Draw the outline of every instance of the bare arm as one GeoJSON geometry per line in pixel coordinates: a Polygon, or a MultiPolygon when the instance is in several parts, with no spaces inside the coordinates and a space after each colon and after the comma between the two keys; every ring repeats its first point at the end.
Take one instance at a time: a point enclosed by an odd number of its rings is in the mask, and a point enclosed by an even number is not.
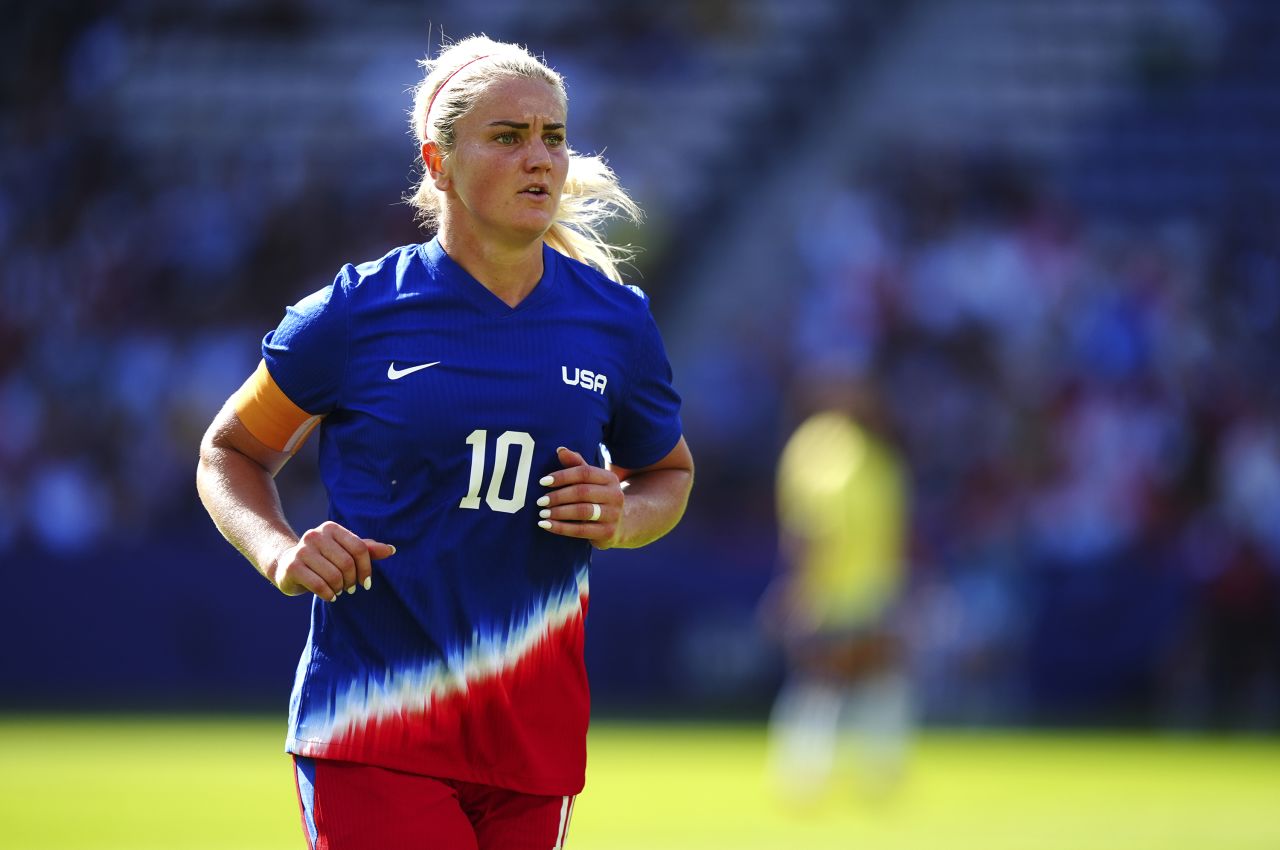
{"type": "Polygon", "coordinates": [[[394,555],[393,546],[361,538],[336,523],[327,522],[298,536],[285,518],[274,478],[291,455],[271,448],[252,435],[228,403],[214,419],[202,440],[197,475],[197,488],[202,502],[222,535],[246,557],[259,572],[287,596],[310,592],[333,602],[342,591],[353,592],[357,586],[370,587],[371,560],[394,555]]]}
{"type": "Polygon", "coordinates": [[[553,533],[588,539],[597,548],[638,548],[659,539],[675,527],[684,513],[693,482],[694,468],[692,455],[682,436],[670,453],[655,464],[635,470],[610,465],[607,469],[588,465],[580,453],[563,448],[557,452],[566,469],[542,479],[550,491],[538,501],[542,511],[541,526],[553,533]],[[597,504],[600,510],[598,520],[591,520],[597,504]]]}

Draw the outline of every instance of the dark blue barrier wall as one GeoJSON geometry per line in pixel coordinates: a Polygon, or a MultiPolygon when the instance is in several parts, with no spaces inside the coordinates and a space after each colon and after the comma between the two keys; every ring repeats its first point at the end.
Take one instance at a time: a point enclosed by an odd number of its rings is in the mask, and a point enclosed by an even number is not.
{"type": "MultiPolygon", "coordinates": [[[[18,552],[8,554],[13,589],[0,604],[0,708],[115,709],[248,707],[283,710],[307,630],[309,601],[276,593],[217,533],[211,523],[193,525],[183,536],[109,547],[81,556],[42,556],[25,563],[18,552]]],[[[743,536],[734,546],[707,539],[691,526],[644,550],[598,553],[592,575],[587,658],[598,708],[659,710],[761,705],[768,694],[767,657],[756,652],[752,618],[755,602],[771,568],[773,545],[765,530],[756,541],[743,536]]]]}

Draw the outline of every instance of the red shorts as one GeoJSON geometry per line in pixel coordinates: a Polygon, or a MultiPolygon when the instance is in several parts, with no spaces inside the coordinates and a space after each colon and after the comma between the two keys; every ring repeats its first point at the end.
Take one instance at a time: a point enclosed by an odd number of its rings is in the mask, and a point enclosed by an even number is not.
{"type": "Polygon", "coordinates": [[[485,785],[427,777],[356,763],[294,756],[295,773],[304,829],[310,850],[428,850],[559,850],[565,842],[575,797],[530,795],[485,785]]]}

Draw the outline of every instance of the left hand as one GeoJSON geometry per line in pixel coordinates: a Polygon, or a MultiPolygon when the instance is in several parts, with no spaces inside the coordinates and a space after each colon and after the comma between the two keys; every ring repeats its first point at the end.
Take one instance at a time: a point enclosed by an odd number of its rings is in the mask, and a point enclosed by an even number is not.
{"type": "Polygon", "coordinates": [[[598,549],[609,549],[621,536],[624,495],[619,477],[610,470],[589,465],[583,455],[561,446],[557,451],[558,458],[565,468],[543,478],[541,482],[549,492],[538,500],[540,515],[539,526],[555,534],[589,540],[598,549]]]}

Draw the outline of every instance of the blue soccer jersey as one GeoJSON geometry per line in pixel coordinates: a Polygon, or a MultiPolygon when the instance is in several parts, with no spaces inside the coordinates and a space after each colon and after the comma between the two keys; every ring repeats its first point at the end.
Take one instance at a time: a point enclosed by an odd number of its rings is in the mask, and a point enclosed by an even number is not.
{"type": "Polygon", "coordinates": [[[448,257],[435,240],[394,250],[376,262],[343,267],[333,284],[295,304],[263,344],[264,377],[305,419],[273,431],[260,393],[240,392],[236,407],[250,431],[275,449],[291,449],[316,420],[320,421],[320,465],[334,520],[359,535],[395,545],[396,555],[374,562],[373,589],[313,603],[310,634],[299,665],[291,702],[288,751],[302,756],[342,759],[547,795],[576,794],[583,786],[589,702],[583,650],[591,545],[538,528],[539,479],[561,468],[555,449],[565,445],[600,466],[602,443],[619,467],[643,468],[665,457],[680,439],[679,399],[659,334],[643,295],[544,245],[544,273],[535,290],[512,309],[448,257]]]}

